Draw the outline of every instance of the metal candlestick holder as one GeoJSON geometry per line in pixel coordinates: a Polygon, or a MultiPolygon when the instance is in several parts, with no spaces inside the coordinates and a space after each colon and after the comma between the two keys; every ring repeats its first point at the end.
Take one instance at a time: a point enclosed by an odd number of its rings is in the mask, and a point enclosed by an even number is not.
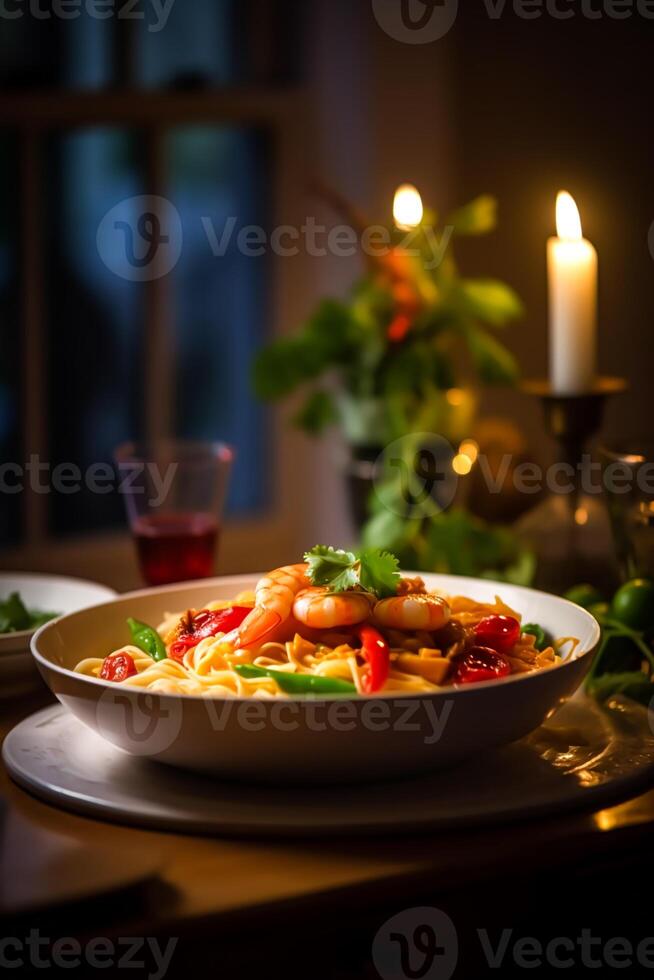
{"type": "Polygon", "coordinates": [[[555,392],[548,380],[525,381],[520,388],[528,395],[537,397],[542,404],[547,432],[556,441],[558,462],[567,464],[574,471],[572,492],[556,492],[550,489],[550,494],[518,522],[518,533],[535,549],[538,559],[537,586],[559,593],[578,581],[588,581],[603,588],[611,587],[615,578],[615,565],[610,557],[612,552],[609,523],[601,496],[584,493],[582,481],[584,451],[591,440],[600,432],[608,399],[627,390],[627,381],[621,378],[600,377],[588,393],[565,395],[555,392]]]}

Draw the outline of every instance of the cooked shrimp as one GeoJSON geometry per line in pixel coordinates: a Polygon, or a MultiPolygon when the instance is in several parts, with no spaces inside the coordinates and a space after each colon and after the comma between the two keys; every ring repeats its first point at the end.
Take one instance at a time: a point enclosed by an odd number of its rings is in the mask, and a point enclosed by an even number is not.
{"type": "Polygon", "coordinates": [[[401,595],[381,600],[374,606],[374,621],[383,628],[410,631],[424,630],[429,631],[438,630],[447,624],[451,614],[451,610],[447,601],[441,596],[429,593],[423,594],[412,593],[407,595],[401,595]]]}
{"type": "Polygon", "coordinates": [[[241,647],[248,647],[258,645],[269,637],[270,633],[278,626],[288,620],[291,615],[294,601],[298,593],[310,584],[307,575],[308,564],[303,563],[281,567],[273,570],[259,580],[255,590],[255,607],[238,629],[224,637],[224,641],[233,643],[241,647]]]}
{"type": "Polygon", "coordinates": [[[374,597],[367,593],[361,592],[331,593],[327,587],[311,587],[302,591],[297,595],[293,604],[293,614],[300,623],[316,629],[327,629],[356,625],[369,618],[374,601],[374,597]]]}

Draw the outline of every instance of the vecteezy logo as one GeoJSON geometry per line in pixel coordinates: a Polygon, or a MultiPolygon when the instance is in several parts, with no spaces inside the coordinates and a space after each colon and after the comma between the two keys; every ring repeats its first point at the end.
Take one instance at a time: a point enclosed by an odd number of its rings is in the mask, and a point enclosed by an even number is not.
{"type": "Polygon", "coordinates": [[[442,437],[433,433],[411,433],[396,440],[387,446],[377,459],[374,470],[374,490],[379,501],[385,509],[405,519],[420,519],[432,517],[448,508],[454,499],[458,485],[458,478],[453,467],[454,451],[449,442],[442,437]]]}
{"type": "Polygon", "coordinates": [[[402,911],[385,922],[378,931],[373,942],[372,953],[373,963],[382,980],[449,980],[455,971],[458,960],[458,937],[453,921],[442,911],[432,907],[418,907],[402,911]]]}
{"type": "Polygon", "coordinates": [[[424,44],[436,41],[445,36],[454,25],[458,11],[458,0],[373,0],[373,9],[375,17],[380,26],[389,36],[401,42],[411,44],[424,44]]]}
{"type": "Polygon", "coordinates": [[[130,281],[143,282],[160,278],[168,274],[176,265],[181,253],[183,238],[181,221],[177,209],[166,198],[150,195],[144,195],[123,200],[113,207],[103,218],[98,228],[96,239],[99,254],[106,266],[117,275],[130,281]]]}
{"type": "Polygon", "coordinates": [[[96,721],[98,731],[105,739],[126,749],[134,756],[156,756],[171,747],[178,737],[182,724],[183,708],[178,698],[162,697],[144,692],[107,689],[100,698],[97,705],[96,721]]]}

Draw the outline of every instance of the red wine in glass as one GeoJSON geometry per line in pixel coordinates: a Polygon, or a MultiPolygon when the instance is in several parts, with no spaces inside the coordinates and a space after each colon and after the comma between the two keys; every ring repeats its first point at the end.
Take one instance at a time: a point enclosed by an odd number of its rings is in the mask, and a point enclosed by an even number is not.
{"type": "Polygon", "coordinates": [[[213,574],[215,553],[220,530],[218,522],[213,516],[201,513],[163,513],[137,517],[132,527],[143,577],[149,585],[154,586],[209,577],[213,574]]]}

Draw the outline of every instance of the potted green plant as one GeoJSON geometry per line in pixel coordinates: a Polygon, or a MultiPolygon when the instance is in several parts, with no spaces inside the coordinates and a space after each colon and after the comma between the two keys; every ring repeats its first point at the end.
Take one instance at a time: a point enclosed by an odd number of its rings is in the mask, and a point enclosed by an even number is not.
{"type": "MultiPolygon", "coordinates": [[[[439,226],[434,212],[426,209],[418,221],[385,227],[386,236],[378,235],[377,246],[366,251],[367,270],[344,299],[325,298],[298,331],[262,349],[254,365],[255,392],[265,400],[279,400],[302,390],[304,397],[293,423],[312,436],[319,436],[329,425],[338,425],[350,450],[352,463],[349,473],[354,514],[368,543],[396,548],[404,559],[413,557],[413,568],[434,564],[428,548],[415,550],[416,522],[405,520],[401,513],[382,513],[369,498],[376,461],[386,445],[411,433],[434,432],[453,442],[468,435],[474,418],[477,385],[514,384],[518,376],[518,363],[498,335],[500,329],[523,313],[522,303],[512,288],[497,279],[463,277],[453,256],[456,237],[490,233],[496,225],[497,203],[491,196],[481,196],[453,213],[439,226]]],[[[481,565],[515,559],[505,531],[502,543],[481,557],[481,565]]],[[[350,206],[337,199],[364,241],[366,225],[350,206]]],[[[479,527],[474,528],[471,547],[479,553],[479,527]]],[[[462,534],[462,511],[456,521],[458,537],[462,534]]],[[[442,527],[449,521],[443,514],[442,527]]]]}

